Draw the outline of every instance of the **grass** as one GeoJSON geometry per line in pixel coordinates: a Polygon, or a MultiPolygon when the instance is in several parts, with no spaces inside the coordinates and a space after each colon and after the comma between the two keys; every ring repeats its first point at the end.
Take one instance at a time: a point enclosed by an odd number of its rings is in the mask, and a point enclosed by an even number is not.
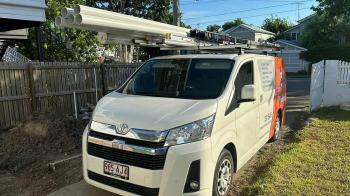
{"type": "Polygon", "coordinates": [[[334,108],[325,108],[320,110],[311,117],[311,123],[299,132],[296,136],[295,141],[287,145],[284,151],[277,156],[273,163],[248,190],[249,195],[350,195],[350,112],[343,111],[333,107],[334,108]]]}

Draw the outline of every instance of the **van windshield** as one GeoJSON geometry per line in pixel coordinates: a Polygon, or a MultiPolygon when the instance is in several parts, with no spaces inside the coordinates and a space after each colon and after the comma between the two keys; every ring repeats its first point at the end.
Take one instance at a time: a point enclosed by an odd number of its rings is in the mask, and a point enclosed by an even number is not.
{"type": "Polygon", "coordinates": [[[167,97],[189,99],[214,99],[220,96],[224,89],[231,73],[234,64],[234,60],[222,59],[169,59],[165,60],[152,60],[143,65],[124,86],[120,91],[125,94],[163,97],[167,97]]]}

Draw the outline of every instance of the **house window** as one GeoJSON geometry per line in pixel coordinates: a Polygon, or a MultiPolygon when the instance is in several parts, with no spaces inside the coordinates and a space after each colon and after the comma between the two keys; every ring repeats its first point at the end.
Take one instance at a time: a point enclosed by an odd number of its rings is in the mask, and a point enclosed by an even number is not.
{"type": "Polygon", "coordinates": [[[297,33],[291,33],[291,40],[296,41],[294,40],[298,40],[298,36],[297,33]]]}

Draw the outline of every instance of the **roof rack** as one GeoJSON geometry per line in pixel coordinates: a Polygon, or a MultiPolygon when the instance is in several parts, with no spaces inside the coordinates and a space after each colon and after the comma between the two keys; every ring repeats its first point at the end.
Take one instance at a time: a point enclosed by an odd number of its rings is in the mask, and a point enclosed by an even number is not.
{"type": "Polygon", "coordinates": [[[85,6],[78,5],[73,8],[63,8],[60,15],[56,18],[55,23],[58,27],[73,28],[98,32],[98,39],[101,43],[112,44],[131,44],[150,47],[157,47],[163,50],[182,50],[195,51],[201,53],[211,53],[215,52],[226,53],[266,53],[278,51],[280,47],[279,45],[266,42],[257,42],[243,39],[239,39],[222,33],[216,33],[195,29],[191,30],[186,28],[171,25],[136,17],[85,6]]]}
{"type": "Polygon", "coordinates": [[[166,35],[163,40],[163,44],[160,46],[161,50],[186,50],[199,51],[204,53],[209,52],[232,53],[232,52],[241,54],[246,53],[278,53],[281,47],[277,44],[270,43],[266,42],[258,42],[245,39],[241,39],[224,34],[205,31],[195,29],[190,31],[188,37],[184,38],[170,35],[166,35]]]}

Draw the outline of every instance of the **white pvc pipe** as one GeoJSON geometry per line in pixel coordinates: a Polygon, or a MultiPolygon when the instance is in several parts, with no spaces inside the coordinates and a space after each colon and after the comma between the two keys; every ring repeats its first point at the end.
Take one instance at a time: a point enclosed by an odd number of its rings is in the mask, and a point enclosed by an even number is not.
{"type": "Polygon", "coordinates": [[[70,14],[74,14],[74,9],[73,8],[69,8],[65,7],[61,9],[61,16],[64,18],[68,16],[70,14]]]}
{"type": "Polygon", "coordinates": [[[99,9],[86,6],[78,5],[74,7],[74,12],[76,15],[80,14],[84,15],[97,16],[102,18],[106,18],[110,19],[114,21],[122,22],[124,23],[150,27],[166,29],[168,33],[172,33],[174,31],[178,31],[183,33],[187,33],[191,30],[186,28],[185,28],[158,22],[141,18],[136,17],[118,13],[114,12],[107,11],[99,9]]]}
{"type": "Polygon", "coordinates": [[[55,25],[58,26],[68,27],[72,26],[72,25],[74,21],[74,16],[71,14],[69,15],[65,18],[64,18],[60,16],[56,17],[55,20],[55,25]]]}
{"type": "Polygon", "coordinates": [[[117,21],[107,20],[103,18],[87,15],[77,14],[75,17],[75,21],[74,23],[78,25],[91,25],[100,29],[104,29],[102,30],[105,31],[108,29],[123,30],[135,31],[138,32],[142,32],[146,34],[154,34],[163,35],[167,33],[171,33],[177,36],[187,36],[187,33],[177,32],[169,32],[169,29],[152,27],[145,25],[141,25],[124,23],[117,21]]]}
{"type": "Polygon", "coordinates": [[[134,43],[131,41],[135,38],[132,37],[124,36],[113,36],[113,38],[111,38],[107,33],[103,33],[99,32],[97,36],[98,41],[103,44],[130,44],[134,43]]]}

